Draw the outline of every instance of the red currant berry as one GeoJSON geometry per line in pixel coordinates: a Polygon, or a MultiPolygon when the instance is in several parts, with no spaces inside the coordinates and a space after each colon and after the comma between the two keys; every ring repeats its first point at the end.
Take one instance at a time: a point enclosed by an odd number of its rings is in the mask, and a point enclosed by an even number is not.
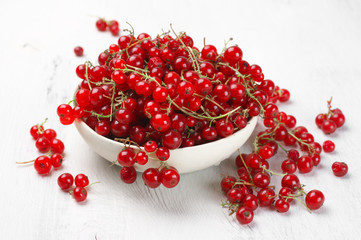
{"type": "Polygon", "coordinates": [[[334,151],[335,149],[335,145],[331,140],[327,140],[323,143],[322,148],[323,146],[323,151],[329,153],[334,151]]]}
{"type": "Polygon", "coordinates": [[[153,128],[159,132],[163,132],[167,131],[170,127],[171,125],[171,121],[169,117],[165,114],[159,113],[160,114],[155,114],[151,119],[151,121],[150,121],[153,128]]]}
{"type": "Polygon", "coordinates": [[[346,175],[348,171],[348,165],[346,163],[342,162],[334,162],[332,165],[332,170],[335,176],[340,177],[342,177],[346,175]]]}
{"type": "Polygon", "coordinates": [[[71,188],[73,184],[74,180],[73,176],[69,173],[62,173],[58,178],[57,182],[60,188],[64,191],[69,191],[71,188]]]}
{"type": "Polygon", "coordinates": [[[227,63],[233,64],[237,62],[242,60],[242,58],[243,54],[241,49],[237,46],[230,46],[232,47],[228,47],[224,53],[224,61],[229,62],[227,63]]]}
{"type": "Polygon", "coordinates": [[[229,202],[234,203],[241,203],[244,197],[244,196],[241,190],[239,189],[241,188],[234,188],[230,189],[227,193],[227,198],[229,202]]]}
{"type": "Polygon", "coordinates": [[[326,134],[330,134],[335,132],[337,128],[337,126],[335,122],[331,120],[325,120],[322,125],[321,127],[322,131],[326,134]]]}
{"type": "Polygon", "coordinates": [[[221,182],[221,187],[223,192],[226,193],[231,189],[236,181],[237,181],[236,178],[235,178],[231,176],[227,176],[223,178],[221,182]]]}
{"type": "Polygon", "coordinates": [[[173,168],[168,168],[170,169],[163,169],[161,172],[161,177],[163,186],[164,186],[167,188],[172,188],[178,185],[180,178],[179,174],[177,170],[173,168]]]}
{"type": "Polygon", "coordinates": [[[55,130],[51,129],[47,129],[44,131],[44,135],[42,135],[50,141],[54,139],[54,137],[55,139],[57,135],[55,130]]]}
{"type": "Polygon", "coordinates": [[[307,173],[311,172],[313,167],[313,163],[311,157],[307,156],[301,156],[298,161],[297,164],[298,169],[300,173],[307,173]]]}
{"type": "Polygon", "coordinates": [[[164,147],[159,147],[156,151],[156,155],[159,160],[164,161],[168,160],[170,156],[170,153],[168,149],[164,147]]]}
{"type": "Polygon", "coordinates": [[[278,199],[275,203],[275,208],[278,212],[283,213],[287,212],[288,211],[290,206],[289,203],[282,198],[278,199]]]}
{"type": "Polygon", "coordinates": [[[332,112],[334,113],[330,116],[330,120],[335,122],[337,127],[338,128],[344,125],[345,121],[345,117],[344,114],[340,113],[338,113],[332,112]]]}
{"type": "Polygon", "coordinates": [[[271,189],[266,188],[261,190],[260,190],[257,195],[258,200],[261,206],[265,207],[267,206],[271,206],[271,205],[274,201],[275,196],[275,192],[271,189]]]}
{"type": "Polygon", "coordinates": [[[281,167],[283,172],[286,173],[290,174],[294,173],[297,169],[297,163],[294,161],[290,159],[287,159],[283,161],[281,167]]]}
{"type": "Polygon", "coordinates": [[[308,192],[305,198],[305,200],[307,207],[311,210],[316,210],[320,208],[323,204],[325,200],[325,198],[322,192],[318,190],[310,190],[312,191],[308,192]]]}
{"type": "Polygon", "coordinates": [[[86,200],[87,196],[87,190],[85,188],[81,187],[76,187],[72,192],[72,194],[74,198],[77,202],[81,202],[85,200],[86,200]]]}
{"type": "Polygon", "coordinates": [[[45,153],[49,151],[51,146],[51,143],[47,138],[43,137],[39,137],[36,141],[35,145],[36,147],[40,152],[45,153]]]}
{"type": "Polygon", "coordinates": [[[54,153],[50,158],[51,164],[54,168],[55,169],[57,169],[61,167],[63,160],[63,159],[62,155],[58,153],[54,153]]]}
{"type": "Polygon", "coordinates": [[[122,150],[118,155],[118,159],[117,159],[119,164],[124,167],[130,167],[134,165],[135,163],[134,152],[130,149],[124,149],[126,150],[122,150]]]}
{"type": "Polygon", "coordinates": [[[52,140],[50,145],[51,147],[51,151],[54,153],[62,154],[63,153],[65,148],[63,142],[60,140],[55,138],[55,139],[52,140]]]}
{"type": "Polygon", "coordinates": [[[274,155],[273,148],[268,145],[265,145],[260,148],[258,153],[261,158],[266,160],[271,158],[274,155]]]}
{"type": "Polygon", "coordinates": [[[52,167],[51,162],[49,158],[50,157],[44,156],[39,156],[34,162],[34,167],[37,172],[41,175],[45,175],[49,174],[52,167]]]}
{"type": "Polygon", "coordinates": [[[287,174],[282,178],[281,183],[282,187],[288,187],[294,191],[295,191],[301,187],[301,185],[299,179],[296,175],[292,174],[287,174]]]}
{"type": "Polygon", "coordinates": [[[75,55],[81,57],[79,56],[83,56],[83,52],[84,52],[83,48],[80,46],[78,46],[74,48],[74,51],[75,55]]]}
{"type": "Polygon", "coordinates": [[[43,126],[39,125],[35,125],[31,127],[30,132],[31,136],[36,140],[37,139],[41,136],[43,135],[44,130],[43,126]]]}
{"type": "Polygon", "coordinates": [[[120,171],[120,177],[122,181],[128,184],[134,183],[137,177],[137,175],[136,171],[134,167],[123,167],[120,171]]]}
{"type": "Polygon", "coordinates": [[[84,188],[89,185],[89,181],[88,177],[84,174],[79,174],[77,175],[76,176],[74,181],[77,188],[78,187],[82,187],[84,188]]]}
{"type": "Polygon", "coordinates": [[[106,21],[103,19],[98,19],[96,22],[96,26],[99,31],[106,31],[107,25],[106,21]]]}
{"type": "Polygon", "coordinates": [[[135,157],[135,161],[140,165],[145,165],[148,161],[148,156],[145,152],[141,151],[137,153],[135,157]]]}
{"type": "Polygon", "coordinates": [[[157,169],[153,168],[149,168],[143,172],[142,177],[143,180],[146,185],[151,188],[157,188],[161,183],[161,175],[157,169]]]}
{"type": "Polygon", "coordinates": [[[250,210],[245,207],[241,207],[237,210],[236,215],[236,217],[237,219],[240,224],[248,224],[252,222],[254,215],[253,211],[250,210]]]}
{"type": "Polygon", "coordinates": [[[253,211],[257,209],[258,207],[258,203],[257,198],[256,196],[252,194],[249,194],[245,196],[243,200],[244,205],[243,206],[253,211]]]}
{"type": "Polygon", "coordinates": [[[268,186],[270,183],[270,175],[266,172],[259,172],[253,176],[253,181],[256,186],[260,188],[264,188],[268,186]]]}
{"type": "Polygon", "coordinates": [[[150,140],[148,141],[144,144],[144,148],[146,152],[151,153],[149,152],[154,152],[157,148],[157,143],[154,141],[150,140]]]}

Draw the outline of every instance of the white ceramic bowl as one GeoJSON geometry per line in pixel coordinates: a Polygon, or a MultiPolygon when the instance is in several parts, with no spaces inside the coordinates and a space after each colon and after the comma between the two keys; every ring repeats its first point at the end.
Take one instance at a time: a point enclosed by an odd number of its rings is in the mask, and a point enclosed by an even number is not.
{"type": "MultiPolygon", "coordinates": [[[[173,166],[178,169],[179,173],[188,173],[204,169],[214,165],[218,165],[222,161],[228,158],[240,147],[246,142],[253,131],[257,123],[257,117],[255,117],[250,120],[245,128],[228,137],[212,142],[191,147],[176,149],[170,151],[170,157],[167,162],[171,166],[173,166]]],[[[75,125],[80,134],[87,144],[98,154],[102,157],[111,162],[115,162],[118,166],[117,157],[119,153],[125,146],[124,144],[107,138],[100,135],[90,128],[87,124],[80,120],[76,120],[75,125]]],[[[159,167],[159,160],[155,159],[149,158],[149,162],[144,166],[136,164],[135,167],[138,172],[142,172],[151,167],[159,167]]],[[[137,151],[140,150],[135,146],[130,146],[137,151]]]]}

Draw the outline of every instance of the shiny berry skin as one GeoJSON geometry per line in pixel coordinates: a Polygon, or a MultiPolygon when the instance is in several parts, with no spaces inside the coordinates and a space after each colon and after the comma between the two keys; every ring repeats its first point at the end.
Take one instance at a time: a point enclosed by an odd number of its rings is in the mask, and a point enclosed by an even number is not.
{"type": "Polygon", "coordinates": [[[228,121],[224,119],[222,119],[216,122],[216,126],[217,134],[222,137],[224,138],[233,134],[234,130],[234,126],[233,126],[232,122],[228,121]]]}
{"type": "Polygon", "coordinates": [[[282,178],[281,183],[282,187],[288,187],[294,191],[295,191],[300,188],[301,185],[299,179],[296,175],[292,174],[287,174],[282,178]]]}
{"type": "Polygon", "coordinates": [[[283,213],[287,212],[288,211],[290,206],[289,203],[282,198],[278,199],[275,203],[275,208],[278,212],[283,213]]]}
{"type": "Polygon", "coordinates": [[[342,162],[334,162],[332,165],[332,170],[335,176],[340,177],[342,177],[346,175],[348,171],[348,165],[346,163],[342,162]]]}
{"type": "Polygon", "coordinates": [[[51,163],[55,170],[56,169],[57,169],[61,167],[62,165],[63,159],[62,155],[58,153],[55,153],[51,155],[50,159],[51,163]]]}
{"type": "Polygon", "coordinates": [[[56,138],[52,140],[50,146],[51,146],[51,150],[53,153],[57,153],[62,154],[64,151],[65,147],[62,141],[58,139],[56,139],[56,138]]]}
{"type": "Polygon", "coordinates": [[[172,150],[180,147],[182,143],[182,136],[178,131],[174,130],[170,130],[162,134],[161,140],[162,146],[170,150],[172,150]]]}
{"type": "Polygon", "coordinates": [[[85,200],[86,200],[87,196],[87,190],[85,188],[81,187],[76,187],[72,192],[72,194],[74,198],[77,202],[81,202],[85,200]]]}
{"type": "Polygon", "coordinates": [[[43,137],[39,137],[36,141],[35,145],[36,147],[40,152],[45,153],[49,151],[51,147],[51,143],[47,138],[43,137]]]}
{"type": "Polygon", "coordinates": [[[291,202],[293,201],[293,198],[286,198],[289,196],[293,194],[293,190],[291,188],[287,187],[282,187],[279,191],[279,198],[282,198],[286,200],[284,201],[291,202]]]}
{"type": "Polygon", "coordinates": [[[163,186],[165,186],[167,188],[172,188],[178,185],[180,178],[179,174],[177,170],[173,168],[168,168],[170,169],[163,169],[161,172],[161,179],[163,186]]]}
{"type": "Polygon", "coordinates": [[[335,122],[331,120],[325,120],[322,125],[321,127],[322,131],[326,134],[330,134],[335,132],[337,128],[337,126],[335,122]]]}
{"type": "Polygon", "coordinates": [[[120,177],[122,181],[128,184],[134,183],[135,182],[137,177],[137,173],[134,167],[133,166],[131,167],[123,167],[120,171],[120,177]]]}
{"type": "Polygon", "coordinates": [[[230,189],[227,193],[227,198],[229,202],[234,203],[241,203],[244,197],[244,196],[241,190],[239,189],[241,188],[234,188],[230,189]]]}
{"type": "Polygon", "coordinates": [[[136,163],[140,164],[138,165],[143,165],[147,164],[148,160],[148,156],[145,152],[141,151],[136,154],[135,159],[136,163]]]}
{"type": "Polygon", "coordinates": [[[89,181],[88,177],[84,174],[80,174],[76,175],[76,176],[74,180],[76,186],[79,187],[83,187],[83,188],[89,185],[89,181]]]}
{"type": "Polygon", "coordinates": [[[168,160],[170,156],[170,153],[168,149],[164,147],[159,147],[156,151],[156,155],[159,160],[164,161],[168,160]]]}
{"type": "Polygon", "coordinates": [[[237,180],[237,179],[231,176],[227,176],[223,178],[221,182],[221,187],[223,192],[226,193],[232,188],[234,184],[237,180]]]}
{"type": "Polygon", "coordinates": [[[327,140],[323,143],[322,147],[324,152],[325,152],[329,153],[334,151],[335,149],[335,145],[331,140],[327,140]]]}
{"type": "Polygon", "coordinates": [[[149,152],[154,152],[157,148],[157,143],[154,141],[150,140],[148,141],[144,144],[144,148],[146,152],[151,153],[149,152]]]}
{"type": "Polygon", "coordinates": [[[83,56],[83,52],[84,52],[83,48],[80,46],[78,46],[74,48],[74,52],[76,56],[81,57],[79,56],[83,56]]]}
{"type": "Polygon", "coordinates": [[[156,87],[153,91],[152,96],[154,100],[155,101],[161,103],[161,102],[165,102],[168,96],[168,92],[167,88],[166,88],[162,86],[160,86],[156,87]]]}
{"type": "Polygon", "coordinates": [[[287,173],[290,174],[294,173],[297,169],[297,163],[294,161],[290,159],[287,159],[282,162],[281,166],[283,173],[287,173]]]}
{"type": "Polygon", "coordinates": [[[49,174],[52,167],[51,162],[49,157],[45,156],[39,156],[39,157],[35,159],[34,163],[34,167],[37,172],[41,175],[45,175],[49,174]]]}
{"type": "Polygon", "coordinates": [[[155,114],[151,119],[151,124],[154,129],[159,132],[163,132],[167,131],[170,127],[171,125],[171,121],[169,117],[165,114],[159,113],[160,114],[155,114]]]}
{"type": "Polygon", "coordinates": [[[243,206],[253,211],[257,209],[258,208],[258,204],[257,197],[255,195],[251,194],[248,194],[244,197],[243,201],[244,205],[243,206]]]}
{"type": "Polygon", "coordinates": [[[118,122],[122,124],[130,124],[134,118],[132,110],[126,109],[121,108],[116,112],[115,117],[118,122]]]}
{"type": "Polygon", "coordinates": [[[232,64],[233,64],[241,60],[243,55],[242,50],[237,46],[232,46],[228,48],[227,48],[225,52],[224,53],[224,60],[229,63],[232,64]]]}
{"type": "Polygon", "coordinates": [[[258,192],[257,196],[260,206],[264,207],[269,206],[271,206],[274,201],[275,196],[275,192],[271,189],[265,188],[258,192]]]}
{"type": "Polygon", "coordinates": [[[281,89],[280,92],[279,101],[282,102],[287,102],[289,100],[290,96],[290,92],[286,89],[281,89]]]}
{"type": "Polygon", "coordinates": [[[318,114],[315,119],[315,122],[318,128],[321,128],[323,123],[327,118],[327,114],[318,114]]]}
{"type": "Polygon", "coordinates": [[[270,183],[270,175],[266,172],[259,172],[253,176],[253,181],[256,186],[260,188],[264,188],[268,186],[270,183]]]}
{"type": "Polygon", "coordinates": [[[344,125],[345,121],[345,117],[344,114],[340,113],[338,113],[332,112],[334,113],[330,116],[330,120],[335,122],[335,123],[337,127],[338,128],[344,125]]]}
{"type": "Polygon", "coordinates": [[[73,176],[69,173],[63,173],[58,177],[57,182],[60,188],[64,191],[69,191],[71,188],[73,184],[74,180],[73,176]]]}
{"type": "Polygon", "coordinates": [[[254,215],[253,211],[250,210],[245,207],[241,207],[237,210],[236,215],[236,217],[237,219],[240,224],[248,224],[252,222],[254,215]]]}
{"type": "Polygon", "coordinates": [[[57,113],[60,118],[63,117],[71,116],[73,111],[72,107],[70,105],[66,104],[62,104],[60,105],[59,105],[57,109],[57,113]]]}
{"type": "Polygon", "coordinates": [[[177,91],[180,97],[183,98],[188,98],[193,95],[194,91],[194,87],[192,83],[186,81],[182,81],[184,82],[179,83],[177,87],[177,91]]]}
{"type": "Polygon", "coordinates": [[[246,165],[254,169],[260,168],[260,164],[262,160],[260,158],[257,154],[253,153],[252,153],[248,155],[247,156],[245,159],[244,158],[246,165]]]}
{"type": "Polygon", "coordinates": [[[130,167],[134,165],[135,164],[135,160],[134,156],[135,156],[134,152],[130,149],[124,149],[126,150],[122,150],[118,155],[118,157],[117,159],[119,164],[124,167],[130,167]]]}
{"type": "Polygon", "coordinates": [[[55,139],[57,135],[55,130],[51,129],[46,129],[44,132],[43,136],[49,140],[50,141],[54,139],[54,137],[55,139]]]}
{"type": "Polygon", "coordinates": [[[308,173],[312,171],[313,165],[312,158],[308,156],[302,156],[298,159],[297,164],[297,166],[300,173],[308,173]]]}
{"type": "Polygon", "coordinates": [[[207,140],[208,141],[212,141],[216,139],[217,137],[217,130],[213,127],[204,127],[202,130],[202,135],[203,139],[207,140]]]}
{"type": "Polygon", "coordinates": [[[287,155],[289,159],[293,160],[293,161],[297,162],[300,155],[298,151],[296,149],[292,149],[288,151],[288,155],[287,155]]]}
{"type": "Polygon", "coordinates": [[[102,19],[98,19],[96,22],[96,26],[99,31],[106,31],[107,25],[106,21],[102,19]]]}
{"type": "Polygon", "coordinates": [[[265,145],[260,148],[258,153],[261,158],[266,160],[270,158],[274,155],[274,151],[273,151],[272,147],[268,146],[270,145],[265,145]]]}
{"type": "Polygon", "coordinates": [[[161,175],[157,169],[153,168],[148,168],[143,172],[142,177],[143,180],[146,185],[151,188],[157,188],[161,183],[162,182],[161,175]]]}
{"type": "Polygon", "coordinates": [[[307,206],[310,210],[316,210],[320,208],[324,204],[325,198],[322,192],[318,190],[312,190],[308,192],[305,198],[305,202],[307,206]]]}
{"type": "Polygon", "coordinates": [[[43,126],[37,125],[35,125],[31,127],[30,132],[31,136],[36,140],[37,139],[41,136],[43,135],[44,130],[43,126]]]}

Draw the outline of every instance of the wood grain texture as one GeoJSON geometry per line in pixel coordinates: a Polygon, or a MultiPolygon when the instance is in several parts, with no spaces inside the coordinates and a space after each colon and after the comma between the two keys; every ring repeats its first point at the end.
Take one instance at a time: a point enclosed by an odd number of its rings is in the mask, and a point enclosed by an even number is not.
{"type": "MultiPolygon", "coordinates": [[[[0,197],[0,239],[266,239],[358,239],[361,234],[360,144],[361,62],[361,2],[356,0],[300,1],[293,0],[261,1],[127,1],[54,1],[37,0],[33,1],[0,1],[0,82],[1,129],[0,148],[0,183],[2,193],[0,197]],[[55,111],[57,105],[69,100],[78,81],[74,73],[75,67],[86,60],[96,61],[98,53],[117,40],[109,34],[97,32],[94,25],[96,20],[94,16],[119,19],[125,29],[125,21],[131,22],[138,33],[147,31],[154,36],[162,29],[167,30],[172,22],[177,31],[186,30],[193,38],[197,46],[201,46],[205,35],[207,43],[213,43],[221,50],[224,40],[232,36],[244,51],[244,58],[250,62],[260,64],[267,78],[273,79],[280,86],[291,90],[291,103],[281,104],[281,109],[297,117],[299,124],[307,126],[319,142],[331,138],[336,144],[336,153],[322,155],[322,162],[316,171],[300,177],[307,190],[321,189],[327,198],[322,210],[310,214],[299,204],[293,204],[289,213],[279,214],[268,209],[258,209],[253,223],[248,226],[241,226],[220,207],[220,202],[224,199],[219,186],[221,174],[233,173],[233,160],[227,160],[220,165],[195,173],[183,175],[178,188],[149,190],[140,181],[129,186],[119,180],[119,167],[109,167],[109,163],[99,157],[82,141],[74,126],[60,126],[55,111]],[[31,166],[17,166],[15,162],[33,159],[38,155],[28,131],[33,124],[42,121],[46,116],[50,119],[47,126],[56,129],[59,137],[66,143],[66,160],[63,168],[46,177],[38,176],[31,166]],[[60,191],[55,181],[61,172],[86,173],[92,181],[102,181],[92,186],[86,204],[78,204],[67,194],[60,191]],[[325,111],[326,103],[330,96],[334,96],[334,106],[341,107],[347,118],[345,126],[330,137],[323,135],[316,127],[313,121],[317,113],[325,111]],[[333,176],[330,167],[333,161],[347,161],[350,169],[349,175],[341,180],[333,176]],[[75,45],[82,45],[85,50],[84,58],[76,58],[72,52],[75,45]]],[[[271,160],[271,166],[277,171],[283,157],[281,153],[278,159],[271,160]]],[[[243,147],[243,151],[251,151],[250,143],[243,147]]],[[[279,183],[279,178],[274,178],[274,183],[279,183]]]]}

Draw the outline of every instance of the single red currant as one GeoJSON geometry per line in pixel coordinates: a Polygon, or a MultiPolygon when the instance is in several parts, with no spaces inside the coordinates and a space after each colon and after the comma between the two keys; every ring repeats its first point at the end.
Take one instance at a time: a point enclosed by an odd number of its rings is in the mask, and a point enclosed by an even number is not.
{"type": "Polygon", "coordinates": [[[64,191],[69,191],[71,188],[73,184],[74,180],[73,176],[69,173],[62,173],[58,178],[57,182],[60,188],[64,191]]]}

